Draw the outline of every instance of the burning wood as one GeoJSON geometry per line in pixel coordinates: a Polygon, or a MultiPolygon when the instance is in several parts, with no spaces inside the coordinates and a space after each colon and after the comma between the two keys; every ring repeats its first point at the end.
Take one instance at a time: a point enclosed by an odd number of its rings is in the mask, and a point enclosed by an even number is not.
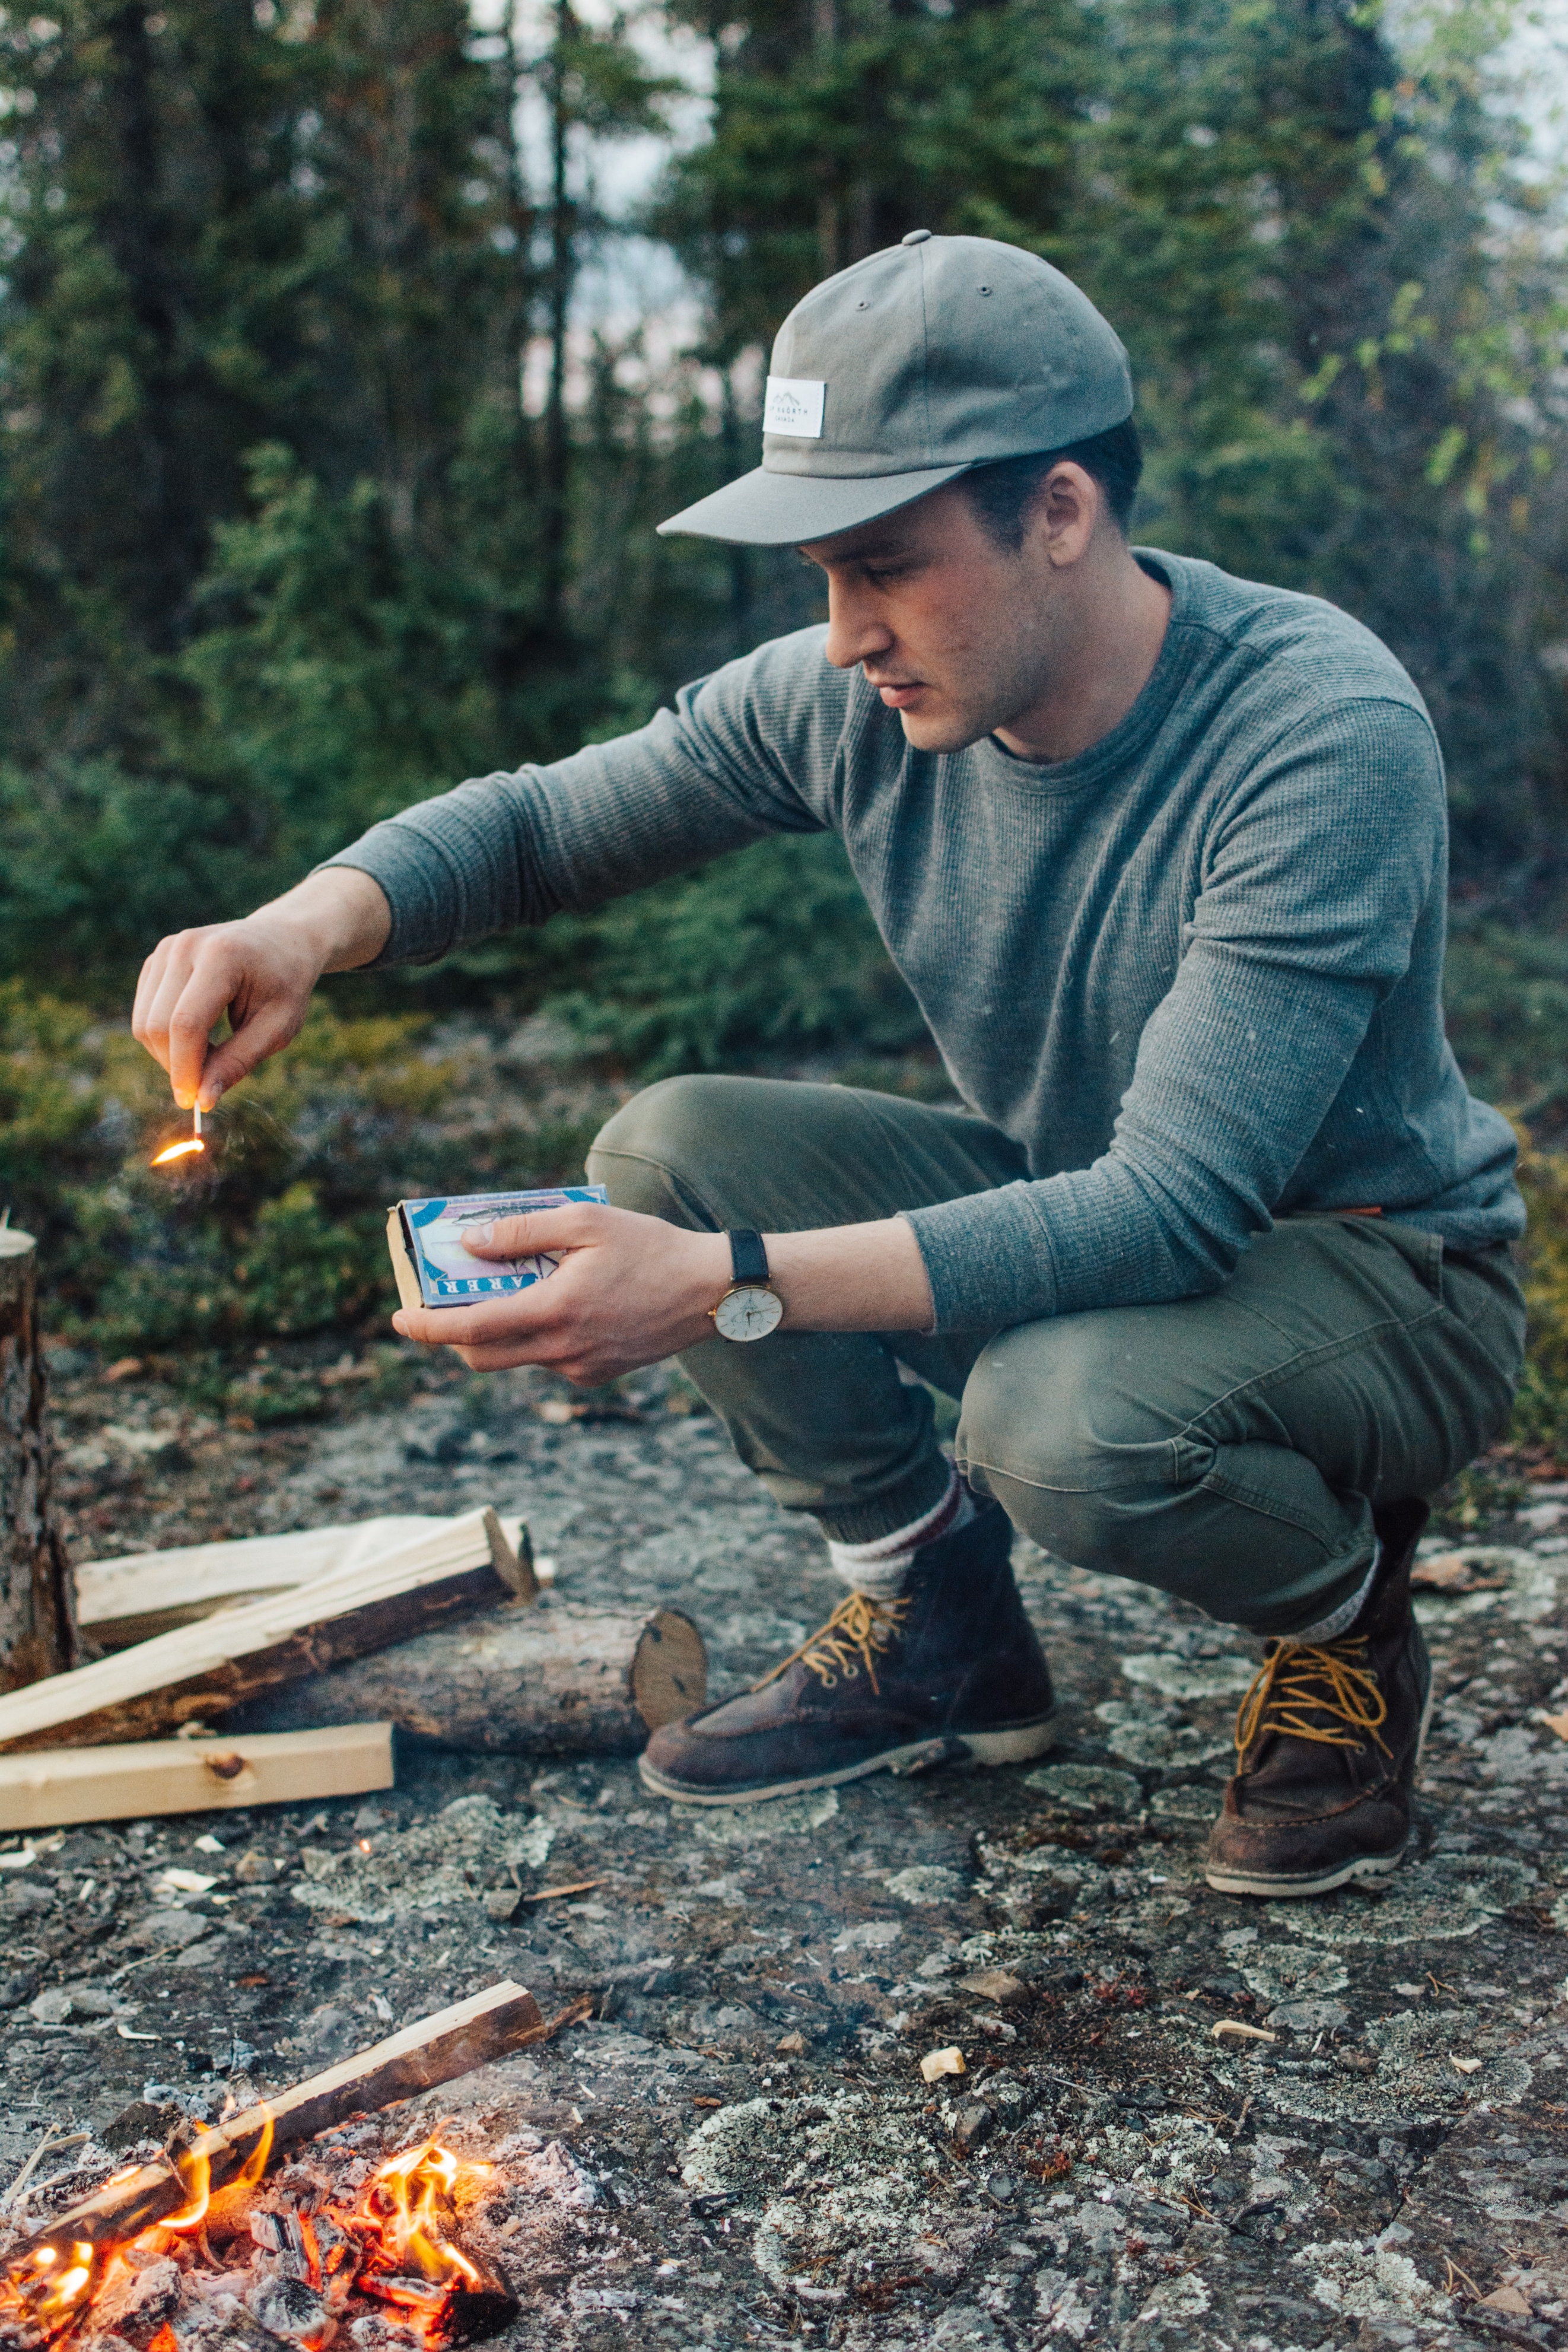
{"type": "Polygon", "coordinates": [[[490,2167],[464,2164],[433,2137],[419,2147],[390,2158],[373,2176],[348,2225],[361,2244],[363,2261],[356,2281],[361,2291],[416,2321],[423,2343],[432,2346],[458,2345],[492,2334],[514,2314],[517,2304],[504,2283],[450,2242],[444,2231],[467,2175],[488,2175],[490,2167]]]}
{"type": "Polygon", "coordinates": [[[274,1594],[0,1696],[0,1753],[50,1747],[66,1740],[83,1745],[141,1739],[214,1715],[284,1684],[538,1591],[530,1571],[512,1550],[493,1510],[486,1509],[372,1560],[331,1572],[298,1590],[274,1594]],[[484,1538],[482,1564],[472,1560],[475,1536],[484,1538]]]}
{"type": "MultiPolygon", "coordinates": [[[[283,2094],[172,2146],[155,2163],[129,2166],[68,2209],[12,2260],[0,2281],[0,2345],[14,2352],[82,2341],[89,2322],[100,2326],[137,2279],[132,2249],[146,2257],[182,2234],[243,2231],[274,2257],[267,2291],[308,2325],[276,2330],[306,2344],[323,2345],[334,2331],[330,2309],[356,2292],[395,2312],[423,2347],[455,2346],[494,2332],[517,2307],[506,2284],[450,2238],[451,2223],[485,2187],[490,2168],[458,2158],[434,2136],[383,2162],[350,2208],[323,2198],[316,2210],[246,2210],[283,2152],[350,2118],[375,2111],[543,2039],[581,2012],[580,2005],[548,2025],[530,1992],[508,1981],[441,2011],[283,2094]],[[313,2330],[311,2296],[328,2325],[313,2330]]],[[[166,2327],[152,2338],[152,2352],[178,2341],[166,2327]]]]}

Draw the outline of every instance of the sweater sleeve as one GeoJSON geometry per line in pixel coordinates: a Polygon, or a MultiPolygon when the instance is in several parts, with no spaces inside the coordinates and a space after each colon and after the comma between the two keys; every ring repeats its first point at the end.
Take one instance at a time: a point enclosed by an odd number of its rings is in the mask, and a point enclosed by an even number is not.
{"type": "Polygon", "coordinates": [[[772,643],[686,688],[643,729],[551,764],[491,774],[412,806],[375,826],[324,865],[358,868],[379,882],[391,906],[393,925],[377,966],[434,961],[455,949],[522,924],[538,925],[559,909],[584,911],[774,832],[818,830],[831,823],[831,788],[848,698],[847,682],[822,661],[822,631],[817,627],[772,643]]]}
{"type": "Polygon", "coordinates": [[[1377,1007],[1406,974],[1421,911],[1443,879],[1445,824],[1441,761],[1428,721],[1407,705],[1375,700],[1336,706],[1297,724],[1260,759],[1213,823],[1175,982],[1146,1024],[1109,1148],[1089,1167],[909,1213],[936,1298],[936,1328],[996,1328],[1080,1309],[1172,1300],[1218,1287],[1270,1216],[1343,1087],[1377,1007]]]}

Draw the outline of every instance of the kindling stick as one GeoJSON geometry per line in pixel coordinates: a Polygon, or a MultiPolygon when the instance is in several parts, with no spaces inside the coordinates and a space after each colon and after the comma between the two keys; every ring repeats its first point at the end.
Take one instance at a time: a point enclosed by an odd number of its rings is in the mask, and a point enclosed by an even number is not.
{"type": "Polygon", "coordinates": [[[548,2035],[549,2029],[531,1992],[505,1979],[465,2000],[440,2011],[265,2103],[258,2103],[193,2138],[176,2159],[166,2157],[118,2172],[89,2196],[57,2214],[33,2242],[104,2242],[131,2238],[187,2205],[198,2178],[215,2192],[253,2165],[257,2177],[274,2156],[359,2114],[370,2113],[465,2074],[548,2035]]]}

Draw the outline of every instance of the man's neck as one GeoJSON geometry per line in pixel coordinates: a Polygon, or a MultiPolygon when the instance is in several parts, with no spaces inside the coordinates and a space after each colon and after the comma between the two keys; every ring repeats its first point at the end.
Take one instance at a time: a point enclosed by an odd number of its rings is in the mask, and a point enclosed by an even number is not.
{"type": "Polygon", "coordinates": [[[1144,569],[1121,541],[1103,557],[1092,557],[1092,573],[1075,583],[1070,627],[1058,640],[1051,686],[1036,704],[994,732],[998,740],[1018,757],[1041,763],[1068,760],[1088,750],[1110,733],[1130,711],[1154,672],[1163,646],[1172,602],[1170,591],[1144,569]]]}

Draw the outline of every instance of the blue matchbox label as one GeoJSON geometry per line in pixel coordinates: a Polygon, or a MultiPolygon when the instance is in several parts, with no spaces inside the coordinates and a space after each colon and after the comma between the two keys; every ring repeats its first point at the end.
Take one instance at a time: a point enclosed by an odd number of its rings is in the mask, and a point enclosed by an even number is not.
{"type": "Polygon", "coordinates": [[[560,1255],[544,1250],[509,1261],[474,1257],[464,1244],[465,1231],[508,1217],[583,1202],[604,1204],[609,1197],[603,1186],[586,1185],[521,1192],[408,1200],[399,1204],[423,1304],[430,1307],[454,1306],[517,1293],[556,1272],[560,1255]]]}

